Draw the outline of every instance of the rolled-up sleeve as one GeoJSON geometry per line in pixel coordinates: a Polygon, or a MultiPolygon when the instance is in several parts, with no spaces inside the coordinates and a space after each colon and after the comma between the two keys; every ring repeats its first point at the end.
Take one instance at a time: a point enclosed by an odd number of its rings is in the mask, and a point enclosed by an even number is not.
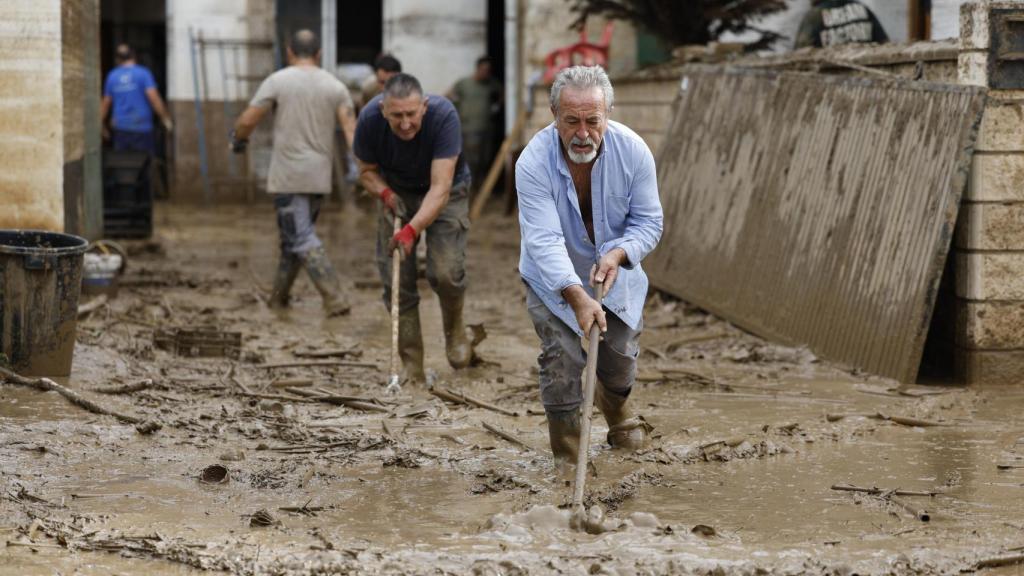
{"type": "Polygon", "coordinates": [[[542,180],[548,171],[538,164],[536,158],[524,156],[516,165],[516,184],[520,213],[519,217],[523,247],[533,264],[534,272],[540,277],[532,279],[541,282],[545,289],[558,295],[566,288],[573,285],[582,285],[569,256],[551,184],[542,180]]]}
{"type": "Polygon", "coordinates": [[[602,256],[617,248],[623,248],[629,261],[622,266],[631,270],[644,259],[657,245],[661,237],[663,228],[663,214],[658,191],[656,170],[653,156],[647,146],[641,146],[636,150],[637,160],[637,170],[631,183],[629,211],[627,215],[625,231],[622,237],[604,243],[599,251],[602,256]]]}

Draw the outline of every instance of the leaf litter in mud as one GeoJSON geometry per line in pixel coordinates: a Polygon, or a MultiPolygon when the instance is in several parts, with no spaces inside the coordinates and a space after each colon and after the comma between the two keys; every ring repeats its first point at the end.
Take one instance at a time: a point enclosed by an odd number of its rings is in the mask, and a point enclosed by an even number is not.
{"type": "Polygon", "coordinates": [[[488,469],[477,473],[476,477],[482,480],[471,487],[470,492],[474,494],[480,494],[495,493],[512,490],[525,489],[531,494],[539,493],[538,489],[523,479],[517,478],[512,474],[508,472],[497,471],[493,469],[488,469]]]}

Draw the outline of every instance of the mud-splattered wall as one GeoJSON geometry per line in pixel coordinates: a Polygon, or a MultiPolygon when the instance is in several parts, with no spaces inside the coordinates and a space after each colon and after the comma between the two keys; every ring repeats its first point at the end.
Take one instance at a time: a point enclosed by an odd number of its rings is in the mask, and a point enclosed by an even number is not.
{"type": "Polygon", "coordinates": [[[96,238],[102,231],[102,194],[100,188],[98,98],[98,0],[7,0],[0,5],[0,125],[0,228],[33,228],[76,233],[96,238]]]}
{"type": "Polygon", "coordinates": [[[5,0],[0,6],[0,85],[0,204],[0,228],[36,228],[59,231],[64,229],[63,173],[64,139],[61,75],[61,0],[5,0]]]}

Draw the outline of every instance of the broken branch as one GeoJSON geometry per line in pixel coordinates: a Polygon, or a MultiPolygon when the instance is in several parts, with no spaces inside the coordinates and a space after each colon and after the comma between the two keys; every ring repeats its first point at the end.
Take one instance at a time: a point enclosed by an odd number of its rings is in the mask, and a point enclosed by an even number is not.
{"type": "Polygon", "coordinates": [[[482,422],[483,427],[490,432],[511,443],[528,451],[534,451],[534,449],[516,436],[504,431],[497,427],[486,422],[482,422]]]}
{"type": "Polygon", "coordinates": [[[310,361],[295,361],[263,364],[255,366],[257,368],[269,369],[280,368],[303,367],[324,367],[337,366],[367,368],[379,370],[379,368],[376,364],[368,362],[347,361],[341,360],[312,360],[310,361]]]}
{"type": "Polygon", "coordinates": [[[112,416],[123,422],[136,425],[141,425],[152,432],[154,424],[137,417],[120,413],[102,406],[47,378],[26,378],[4,368],[0,367],[0,375],[6,383],[32,388],[45,392],[56,392],[72,403],[95,414],[112,416]]]}
{"type": "Polygon", "coordinates": [[[513,417],[518,417],[518,413],[472,397],[461,392],[457,392],[446,388],[436,388],[432,387],[427,391],[431,394],[444,400],[458,404],[473,406],[493,411],[505,415],[513,417]]]}
{"type": "Polygon", "coordinates": [[[884,490],[876,487],[868,488],[860,487],[852,485],[832,485],[831,489],[837,491],[843,491],[864,493],[873,495],[892,494],[898,496],[920,496],[933,497],[939,494],[939,492],[911,491],[901,490],[884,490]]]}

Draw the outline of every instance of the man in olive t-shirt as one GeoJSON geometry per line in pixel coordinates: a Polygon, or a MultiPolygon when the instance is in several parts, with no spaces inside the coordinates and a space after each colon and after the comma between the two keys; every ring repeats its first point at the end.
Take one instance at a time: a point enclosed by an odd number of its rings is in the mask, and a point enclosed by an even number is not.
{"type": "Polygon", "coordinates": [[[493,148],[495,116],[499,108],[501,99],[501,86],[491,73],[491,61],[487,56],[477,59],[476,69],[473,75],[459,80],[448,93],[449,98],[458,110],[462,129],[463,153],[477,187],[483,182],[493,157],[493,148]]]}
{"type": "Polygon", "coordinates": [[[269,76],[260,86],[248,107],[239,118],[231,135],[233,152],[243,152],[249,136],[268,111],[274,110],[273,145],[267,188],[274,198],[280,235],[281,257],[268,304],[274,308],[285,308],[288,303],[290,290],[300,268],[304,267],[323,299],[328,317],[348,313],[350,306],[337,274],[315,232],[315,225],[323,197],[331,192],[331,175],[335,124],[340,122],[350,149],[355,125],[352,100],[346,87],[334,77],[318,67],[320,48],[316,35],[307,29],[294,33],[288,48],[289,66],[269,76]]]}

